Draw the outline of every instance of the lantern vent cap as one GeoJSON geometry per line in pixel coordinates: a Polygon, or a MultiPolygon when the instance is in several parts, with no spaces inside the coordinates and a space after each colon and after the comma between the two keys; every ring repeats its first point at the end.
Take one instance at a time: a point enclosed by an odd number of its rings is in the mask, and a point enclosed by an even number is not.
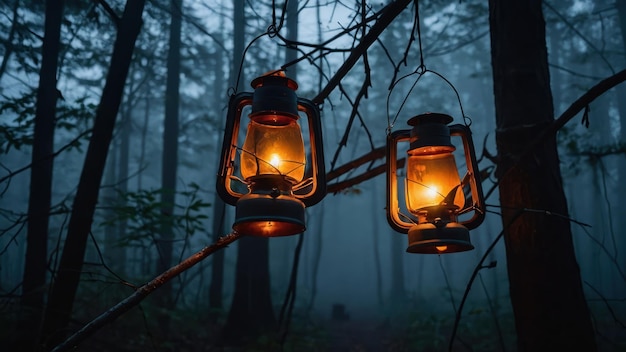
{"type": "Polygon", "coordinates": [[[450,128],[446,125],[454,120],[452,117],[446,114],[440,113],[425,113],[413,117],[407,122],[412,128],[410,134],[410,144],[409,155],[433,155],[452,152],[456,149],[451,142],[450,133],[450,128]]]}
{"type": "Polygon", "coordinates": [[[250,84],[252,88],[256,89],[263,86],[273,85],[274,86],[285,86],[289,88],[294,91],[298,90],[298,85],[296,81],[290,78],[286,77],[284,71],[280,70],[276,70],[274,71],[270,71],[252,80],[250,84]]]}
{"type": "Polygon", "coordinates": [[[422,114],[415,116],[409,119],[407,123],[411,126],[416,126],[425,124],[430,123],[442,124],[446,125],[452,122],[453,118],[449,115],[442,113],[431,112],[427,112],[422,114]]]}
{"type": "Polygon", "coordinates": [[[288,123],[289,119],[296,120],[299,118],[298,111],[298,98],[295,92],[298,87],[297,83],[293,80],[286,77],[282,71],[275,71],[270,73],[256,78],[252,80],[251,85],[254,89],[251,110],[249,117],[254,120],[261,123],[276,124],[284,124],[288,123]]]}

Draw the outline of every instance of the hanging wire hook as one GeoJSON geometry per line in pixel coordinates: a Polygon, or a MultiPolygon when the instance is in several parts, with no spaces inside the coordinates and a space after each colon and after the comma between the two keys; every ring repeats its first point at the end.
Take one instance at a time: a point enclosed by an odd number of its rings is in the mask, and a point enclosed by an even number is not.
{"type": "MultiPolygon", "coordinates": [[[[275,0],[272,0],[272,23],[268,27],[265,33],[260,34],[250,41],[243,51],[237,74],[237,78],[234,88],[230,87],[228,90],[228,96],[232,96],[238,92],[238,88],[240,80],[243,70],[243,66],[247,52],[254,42],[267,35],[270,39],[276,37],[282,28],[284,23],[288,0],[284,2],[280,19],[278,25],[276,22],[276,7],[275,0]]],[[[270,75],[276,72],[275,71],[274,71],[266,75],[270,75]]]]}
{"type": "Polygon", "coordinates": [[[387,134],[389,135],[395,124],[402,109],[407,101],[413,90],[423,75],[424,73],[420,71],[420,66],[415,71],[406,75],[402,77],[392,84],[389,91],[386,104],[387,110],[387,121],[388,119],[387,134]],[[389,111],[389,106],[391,95],[395,87],[403,80],[411,76],[415,75],[416,73],[418,76],[417,78],[411,86],[408,93],[405,96],[403,100],[392,121],[390,118],[389,111]]]}
{"type": "Polygon", "coordinates": [[[461,116],[465,125],[468,127],[471,125],[472,121],[470,117],[465,115],[460,96],[457,89],[455,87],[447,78],[435,71],[430,70],[426,68],[423,52],[419,8],[419,0],[414,0],[416,11],[415,17],[418,43],[419,47],[420,63],[414,71],[400,78],[391,85],[388,93],[386,105],[387,109],[387,118],[388,124],[386,130],[387,135],[390,134],[395,124],[402,109],[406,103],[410,95],[419,81],[425,74],[430,72],[445,81],[455,94],[460,108],[461,116]],[[393,119],[393,120],[390,119],[389,108],[390,97],[396,85],[406,78],[407,78],[416,74],[418,75],[416,79],[409,89],[393,119]]]}
{"type": "Polygon", "coordinates": [[[229,92],[232,92],[232,96],[238,92],[238,88],[241,77],[243,70],[243,65],[245,61],[245,57],[247,52],[254,42],[255,42],[262,37],[266,35],[268,35],[268,33],[267,32],[259,35],[250,41],[243,51],[237,74],[237,80],[236,80],[234,89],[229,88],[229,92]]]}
{"type": "Polygon", "coordinates": [[[275,0],[272,0],[272,24],[268,27],[267,32],[270,38],[273,38],[278,35],[279,31],[283,28],[285,17],[287,9],[288,0],[284,1],[280,18],[278,25],[276,22],[276,7],[275,0]]]}

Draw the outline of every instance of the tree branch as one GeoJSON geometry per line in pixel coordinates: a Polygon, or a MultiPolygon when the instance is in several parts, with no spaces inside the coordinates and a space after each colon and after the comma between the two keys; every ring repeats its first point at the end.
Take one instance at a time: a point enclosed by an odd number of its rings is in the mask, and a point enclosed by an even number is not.
{"type": "Polygon", "coordinates": [[[326,175],[326,180],[329,181],[334,179],[368,162],[381,158],[385,157],[386,153],[386,145],[375,149],[362,156],[339,167],[333,170],[329,171],[326,175]]]}
{"type": "Polygon", "coordinates": [[[626,80],[626,69],[625,69],[601,81],[592,87],[575,101],[556,119],[547,125],[531,143],[519,154],[513,159],[508,168],[499,172],[498,181],[494,183],[494,188],[499,185],[499,180],[503,178],[503,175],[509,172],[516,165],[525,158],[544,142],[547,137],[555,134],[567,123],[598,97],[626,80]]]}
{"type": "Polygon", "coordinates": [[[316,97],[311,100],[317,104],[321,104],[336,87],[356,63],[359,59],[375,41],[383,31],[408,5],[413,0],[397,0],[389,4],[385,12],[381,15],[379,20],[374,24],[369,32],[363,37],[358,45],[352,50],[350,55],[327,84],[316,97]]]}
{"type": "MultiPolygon", "coordinates": [[[[376,167],[350,179],[339,182],[333,184],[327,185],[327,193],[331,193],[335,194],[343,190],[351,187],[358,184],[375,177],[385,172],[386,170],[386,162],[376,167]]],[[[397,160],[397,167],[400,168],[404,167],[405,158],[397,160]]]]}
{"type": "Polygon", "coordinates": [[[218,250],[227,246],[241,237],[239,233],[232,233],[220,238],[213,244],[204,248],[178,264],[172,267],[149,282],[139,288],[131,295],[94,319],[63,342],[55,347],[52,352],[68,351],[107,324],[111,322],[135,306],[155,290],[172,279],[201,261],[218,250]]]}
{"type": "Polygon", "coordinates": [[[580,97],[552,123],[550,127],[546,129],[543,135],[555,133],[593,101],[606,92],[626,80],[626,68],[609,77],[599,82],[580,97]]]}

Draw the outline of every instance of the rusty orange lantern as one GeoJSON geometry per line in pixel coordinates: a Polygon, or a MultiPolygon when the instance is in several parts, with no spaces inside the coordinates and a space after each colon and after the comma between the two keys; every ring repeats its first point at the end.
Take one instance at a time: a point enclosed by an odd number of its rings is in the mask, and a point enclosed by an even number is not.
{"type": "Polygon", "coordinates": [[[236,206],[234,230],[240,234],[267,237],[293,235],[305,230],[304,208],[320,202],[326,193],[325,170],[322,146],[322,135],[319,109],[311,101],[296,97],[297,83],[280,72],[258,77],[252,81],[253,93],[245,92],[234,95],[230,99],[217,184],[218,195],[227,203],[236,206]],[[247,108],[250,112],[245,137],[239,140],[241,115],[247,108]],[[308,122],[309,142],[305,144],[299,121],[302,114],[308,122]],[[311,160],[307,163],[307,154],[311,160]]]}
{"type": "Polygon", "coordinates": [[[409,242],[407,252],[439,254],[466,251],[474,248],[470,241],[469,230],[478,227],[484,218],[484,202],[470,129],[464,125],[448,125],[453,119],[448,115],[437,113],[427,113],[411,118],[408,122],[412,129],[392,132],[387,138],[387,217],[390,224],[396,231],[408,234],[409,242]],[[408,213],[403,214],[399,205],[398,186],[398,143],[409,142],[409,147],[406,153],[404,180],[404,207],[408,213]],[[456,148],[451,142],[451,136],[461,136],[467,170],[460,176],[454,154],[456,148]],[[459,221],[459,215],[474,212],[469,219],[459,221]]]}

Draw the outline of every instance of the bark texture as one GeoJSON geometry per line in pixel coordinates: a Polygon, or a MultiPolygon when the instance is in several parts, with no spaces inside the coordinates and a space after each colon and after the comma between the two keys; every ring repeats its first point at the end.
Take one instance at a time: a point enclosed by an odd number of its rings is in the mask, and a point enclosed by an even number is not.
{"type": "MultiPolygon", "coordinates": [[[[51,198],[53,167],[53,152],[56,108],[59,92],[56,88],[60,37],[63,15],[63,0],[46,2],[45,29],[42,51],[42,65],[40,71],[40,78],[37,95],[32,154],[32,163],[29,195],[28,214],[27,243],[22,288],[22,316],[19,323],[17,338],[22,349],[28,344],[32,349],[33,341],[32,336],[23,333],[29,327],[39,325],[43,311],[46,288],[48,227],[51,198]]],[[[16,1],[16,12],[18,5],[16,1]]]]}
{"type": "Polygon", "coordinates": [[[490,0],[491,43],[497,130],[496,138],[500,162],[498,169],[500,199],[503,210],[503,224],[507,224],[518,209],[533,209],[545,212],[525,212],[505,230],[505,240],[511,299],[513,307],[520,351],[596,350],[594,335],[588,309],[583,292],[579,270],[574,253],[570,225],[566,218],[568,213],[559,166],[555,134],[544,135],[542,142],[529,153],[525,153],[528,147],[554,119],[545,38],[545,27],[541,1],[504,1],[490,0]]]}

